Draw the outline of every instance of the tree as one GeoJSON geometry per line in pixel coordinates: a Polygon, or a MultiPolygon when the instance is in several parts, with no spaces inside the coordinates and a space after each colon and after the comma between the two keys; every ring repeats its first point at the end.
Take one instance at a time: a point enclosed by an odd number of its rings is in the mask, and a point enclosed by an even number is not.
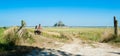
{"type": "Polygon", "coordinates": [[[60,21],[59,22],[54,24],[55,28],[57,26],[58,27],[62,27],[66,25],[62,23],[64,22],[60,21]]]}
{"type": "Polygon", "coordinates": [[[56,23],[54,24],[55,28],[58,24],[56,23]]]}

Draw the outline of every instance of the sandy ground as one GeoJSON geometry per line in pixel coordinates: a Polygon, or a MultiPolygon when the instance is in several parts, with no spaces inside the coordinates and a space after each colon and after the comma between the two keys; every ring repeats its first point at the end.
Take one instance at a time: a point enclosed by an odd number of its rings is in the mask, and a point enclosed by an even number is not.
{"type": "Polygon", "coordinates": [[[82,41],[78,40],[79,39],[74,39],[74,41],[70,43],[66,44],[65,43],[62,47],[61,46],[59,50],[61,50],[69,53],[82,55],[85,56],[120,56],[120,48],[116,48],[109,45],[105,43],[101,43],[89,44],[82,44],[82,41]]]}
{"type": "MultiPolygon", "coordinates": [[[[34,50],[26,56],[120,56],[120,48],[114,47],[110,45],[109,45],[106,43],[85,43],[81,40],[76,38],[71,38],[74,40],[72,42],[68,43],[62,43],[62,44],[59,42],[54,42],[54,44],[58,43],[56,44],[61,46],[57,48],[52,47],[54,48],[47,48],[49,49],[46,48],[42,50],[34,50]]],[[[37,39],[37,43],[39,41],[38,37],[37,39]]]]}
{"type": "MultiPolygon", "coordinates": [[[[51,49],[53,48],[48,49],[38,50],[34,50],[26,56],[120,56],[120,48],[117,48],[109,45],[105,43],[93,43],[95,44],[91,43],[93,44],[84,43],[79,39],[75,38],[74,37],[73,42],[67,43],[62,44],[63,45],[57,48],[55,48],[51,49]]],[[[57,44],[61,44],[62,43],[58,42],[57,44]]]]}

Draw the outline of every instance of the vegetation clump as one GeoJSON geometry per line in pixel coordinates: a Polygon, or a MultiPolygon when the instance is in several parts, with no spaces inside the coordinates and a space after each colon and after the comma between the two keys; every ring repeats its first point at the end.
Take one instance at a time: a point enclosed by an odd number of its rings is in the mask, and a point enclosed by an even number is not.
{"type": "Polygon", "coordinates": [[[60,22],[54,24],[55,27],[64,27],[65,25],[62,21],[58,21],[60,22]]]}
{"type": "MultiPolygon", "coordinates": [[[[21,45],[21,43],[26,43],[24,42],[29,43],[30,43],[30,44],[34,42],[35,42],[33,38],[34,36],[31,34],[30,33],[27,29],[23,29],[21,30],[22,34],[16,33],[18,31],[19,27],[13,27],[9,28],[5,30],[3,29],[5,31],[2,31],[3,35],[2,33],[0,39],[1,41],[0,42],[1,46],[0,44],[0,49],[3,50],[8,50],[9,47],[10,49],[14,47],[16,45],[21,45]],[[6,49],[6,48],[7,48],[8,49],[6,49]]],[[[2,29],[1,28],[1,30],[2,30],[2,29]]]]}

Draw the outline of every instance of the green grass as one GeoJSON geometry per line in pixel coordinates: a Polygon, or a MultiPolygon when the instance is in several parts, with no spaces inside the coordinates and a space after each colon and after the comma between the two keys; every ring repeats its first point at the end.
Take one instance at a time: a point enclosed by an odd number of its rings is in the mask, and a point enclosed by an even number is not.
{"type": "Polygon", "coordinates": [[[101,32],[85,32],[77,34],[79,35],[79,38],[86,39],[86,40],[99,41],[101,37],[102,32],[101,34],[101,32]]]}
{"type": "Polygon", "coordinates": [[[20,36],[18,33],[16,33],[18,29],[19,28],[13,27],[11,28],[6,29],[4,28],[0,28],[0,51],[5,51],[9,49],[7,48],[13,48],[13,46],[18,45],[21,43],[20,40],[27,41],[27,43],[28,43],[32,44],[34,41],[33,37],[30,33],[29,35],[29,30],[25,29],[24,31],[23,29],[23,33],[21,37],[20,36]],[[5,30],[5,34],[4,32],[5,30]]]}
{"type": "Polygon", "coordinates": [[[4,39],[4,34],[3,34],[6,29],[2,27],[0,29],[0,52],[5,51],[7,48],[8,50],[9,45],[11,45],[11,43],[7,43],[9,42],[4,39]]]}
{"type": "Polygon", "coordinates": [[[4,41],[3,37],[4,35],[3,34],[5,30],[4,28],[0,28],[0,43],[3,43],[4,41]]]}
{"type": "MultiPolygon", "coordinates": [[[[120,47],[120,34],[119,36],[115,38],[108,42],[108,44],[118,47],[120,47]]],[[[114,36],[113,35],[113,37],[114,37],[114,36]]]]}
{"type": "Polygon", "coordinates": [[[42,33],[41,35],[45,37],[49,38],[60,41],[65,42],[69,39],[65,38],[67,37],[65,36],[64,35],[60,33],[60,37],[59,35],[54,35],[43,32],[42,33]]]}
{"type": "MultiPolygon", "coordinates": [[[[101,42],[101,40],[104,42],[108,43],[112,45],[120,47],[120,35],[116,38],[114,38],[114,29],[110,27],[111,28],[96,28],[98,27],[94,28],[79,28],[81,27],[75,28],[65,28],[55,27],[51,28],[53,27],[49,27],[47,28],[43,28],[43,30],[47,31],[60,33],[64,34],[68,34],[69,36],[69,34],[74,36],[75,38],[79,38],[85,41],[86,41],[90,42],[88,41],[96,42],[101,42]]],[[[67,37],[63,36],[61,37],[65,38],[67,37]]],[[[120,27],[119,30],[120,32],[120,27]]]]}
{"type": "Polygon", "coordinates": [[[99,41],[100,41],[101,38],[103,33],[106,31],[114,32],[113,31],[113,29],[111,28],[63,28],[55,27],[57,28],[53,27],[55,28],[44,28],[43,30],[49,31],[52,32],[65,33],[69,33],[73,35],[75,37],[76,37],[86,40],[99,41]]]}

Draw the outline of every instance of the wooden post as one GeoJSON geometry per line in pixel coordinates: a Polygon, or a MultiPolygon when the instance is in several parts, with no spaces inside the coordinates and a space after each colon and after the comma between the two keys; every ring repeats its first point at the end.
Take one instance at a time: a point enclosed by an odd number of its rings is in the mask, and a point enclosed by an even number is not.
{"type": "Polygon", "coordinates": [[[117,22],[115,15],[114,18],[114,33],[117,38],[118,35],[118,20],[117,22]]]}
{"type": "Polygon", "coordinates": [[[26,26],[26,22],[23,20],[21,20],[21,27],[25,27],[26,26]]]}

